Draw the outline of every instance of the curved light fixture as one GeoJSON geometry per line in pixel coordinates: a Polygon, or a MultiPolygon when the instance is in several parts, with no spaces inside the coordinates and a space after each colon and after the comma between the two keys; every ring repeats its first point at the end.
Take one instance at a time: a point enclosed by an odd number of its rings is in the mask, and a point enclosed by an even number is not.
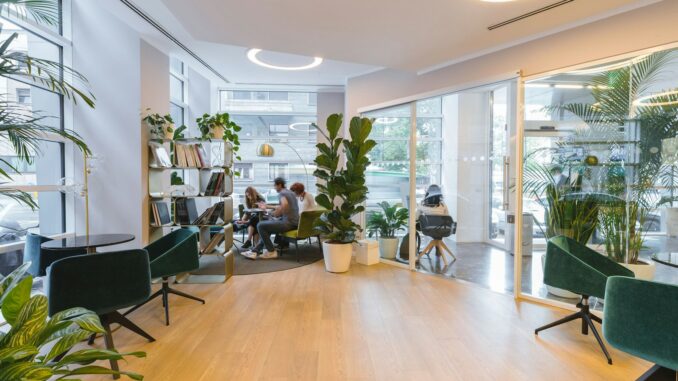
{"type": "Polygon", "coordinates": [[[375,123],[386,125],[394,124],[394,123],[398,122],[399,118],[393,117],[381,117],[376,119],[375,118],[375,123]]]}
{"type": "Polygon", "coordinates": [[[637,106],[664,106],[678,104],[678,90],[672,90],[664,92],[645,96],[638,98],[632,103],[637,106]],[[650,100],[663,97],[669,97],[669,100],[664,101],[646,102],[650,100]]]}
{"type": "Polygon", "coordinates": [[[272,145],[268,143],[263,143],[257,147],[257,151],[256,152],[257,156],[262,157],[272,157],[275,155],[275,151],[272,145]]]}
{"type": "Polygon", "coordinates": [[[312,129],[312,122],[295,122],[297,123],[288,124],[290,129],[302,132],[310,132],[312,129]],[[299,127],[306,126],[306,128],[304,129],[299,127]]]}
{"type": "Polygon", "coordinates": [[[271,69],[291,71],[307,70],[319,66],[323,62],[323,58],[319,57],[313,57],[313,61],[309,64],[300,66],[282,66],[270,64],[262,61],[258,58],[258,54],[262,52],[262,49],[253,48],[247,52],[247,56],[250,61],[260,66],[271,69]]]}
{"type": "Polygon", "coordinates": [[[641,62],[647,58],[651,54],[646,54],[619,62],[609,64],[603,66],[586,69],[576,70],[565,73],[571,75],[579,75],[594,74],[620,69],[641,62]]]}

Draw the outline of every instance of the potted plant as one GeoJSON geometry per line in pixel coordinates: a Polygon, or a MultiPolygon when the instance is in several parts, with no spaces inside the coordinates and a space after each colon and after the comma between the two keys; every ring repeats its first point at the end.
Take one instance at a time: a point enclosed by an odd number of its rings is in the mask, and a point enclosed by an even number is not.
{"type": "Polygon", "coordinates": [[[93,365],[97,360],[122,360],[126,356],[145,357],[145,352],[119,353],[115,350],[91,348],[70,351],[74,346],[94,334],[101,334],[105,332],[98,317],[94,312],[81,308],[73,308],[58,312],[48,319],[48,303],[46,295],[38,294],[31,296],[32,276],[24,276],[31,263],[27,262],[5,277],[0,276],[0,303],[2,314],[10,328],[0,337],[0,351],[3,355],[0,365],[0,380],[27,380],[76,379],[83,375],[124,375],[135,380],[142,380],[144,376],[132,372],[113,370],[101,365],[93,365]]]}
{"type": "Polygon", "coordinates": [[[317,187],[319,193],[315,199],[318,205],[328,210],[315,222],[314,230],[324,237],[323,249],[326,271],[339,273],[349,271],[352,254],[352,243],[356,241],[356,232],[362,232],[361,226],[354,221],[353,217],[365,210],[362,204],[366,201],[368,192],[366,185],[365,173],[370,162],[367,155],[377,144],[369,138],[373,123],[370,119],[356,117],[352,118],[349,127],[350,140],[338,136],[343,120],[342,114],[332,114],[327,119],[327,134],[321,129],[316,130],[324,136],[326,142],[317,144],[319,153],[314,162],[318,168],[313,173],[319,180],[317,187]],[[343,156],[345,161],[342,166],[343,156]]]}
{"type": "Polygon", "coordinates": [[[378,204],[383,211],[377,211],[370,213],[367,222],[367,231],[370,238],[374,235],[378,237],[380,255],[383,259],[395,259],[398,249],[399,240],[396,236],[396,232],[403,229],[407,224],[409,216],[408,209],[404,208],[399,204],[391,205],[385,201],[378,204]]]}
{"type": "Polygon", "coordinates": [[[201,133],[201,138],[205,140],[217,139],[221,139],[225,142],[230,145],[236,160],[241,160],[240,156],[237,155],[240,145],[239,139],[237,133],[243,129],[230,119],[230,115],[227,113],[218,113],[211,115],[206,113],[201,117],[196,120],[199,129],[201,133]]]}
{"type": "Polygon", "coordinates": [[[141,120],[148,126],[151,139],[166,139],[171,140],[174,135],[174,122],[170,114],[167,114],[163,116],[157,113],[150,113],[151,109],[146,109],[147,112],[150,112],[141,120]]]}

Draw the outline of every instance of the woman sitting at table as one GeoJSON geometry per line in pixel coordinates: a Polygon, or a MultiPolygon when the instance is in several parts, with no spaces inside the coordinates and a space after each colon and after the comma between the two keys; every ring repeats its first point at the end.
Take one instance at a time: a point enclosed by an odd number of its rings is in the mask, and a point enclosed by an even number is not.
{"type": "Polygon", "coordinates": [[[301,183],[297,182],[291,185],[290,189],[296,196],[298,201],[299,211],[301,213],[305,211],[313,210],[316,208],[316,204],[313,195],[305,191],[305,186],[301,183]]]}
{"type": "MultiPolygon", "coordinates": [[[[248,238],[242,246],[243,248],[247,248],[251,247],[257,233],[257,226],[259,222],[259,213],[249,213],[245,212],[240,220],[236,221],[237,224],[247,226],[248,234],[248,238]]],[[[265,201],[264,197],[253,187],[246,187],[245,194],[245,205],[246,209],[251,209],[258,208],[258,203],[265,201]]]]}

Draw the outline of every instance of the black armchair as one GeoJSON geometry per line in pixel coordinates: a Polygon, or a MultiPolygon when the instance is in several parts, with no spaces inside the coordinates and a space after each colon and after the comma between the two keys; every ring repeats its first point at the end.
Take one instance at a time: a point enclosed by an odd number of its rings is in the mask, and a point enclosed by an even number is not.
{"type": "Polygon", "coordinates": [[[444,251],[447,251],[452,257],[454,262],[457,258],[445,243],[443,239],[451,235],[456,233],[456,228],[457,224],[450,215],[421,215],[419,218],[419,226],[422,234],[433,239],[431,241],[417,256],[418,261],[422,255],[428,255],[435,247],[441,256],[446,266],[448,265],[447,259],[445,258],[444,251]]]}

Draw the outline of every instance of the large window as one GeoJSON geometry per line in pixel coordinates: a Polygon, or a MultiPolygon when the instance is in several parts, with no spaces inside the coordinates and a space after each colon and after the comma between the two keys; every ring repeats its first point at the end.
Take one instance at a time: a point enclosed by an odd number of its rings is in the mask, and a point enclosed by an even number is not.
{"type": "MultiPolygon", "coordinates": [[[[36,210],[0,194],[0,273],[6,273],[21,262],[21,242],[29,231],[46,235],[60,234],[66,231],[66,195],[59,192],[66,176],[64,162],[64,143],[56,136],[46,136],[44,141],[30,152],[32,162],[28,163],[18,157],[9,141],[0,139],[0,157],[7,162],[1,166],[13,179],[2,179],[2,187],[22,190],[30,194],[40,208],[36,210]]],[[[34,57],[61,63],[67,46],[61,44],[61,24],[47,27],[37,25],[30,17],[26,20],[16,21],[11,14],[3,13],[0,19],[1,28],[0,39],[5,40],[16,32],[17,36],[7,48],[11,51],[23,52],[34,57]]],[[[65,128],[63,115],[64,101],[62,96],[35,85],[18,80],[0,77],[0,93],[3,98],[14,103],[28,114],[35,113],[45,117],[41,123],[57,128],[65,128]]]]}
{"type": "Polygon", "coordinates": [[[188,115],[187,114],[187,88],[186,84],[187,80],[186,75],[186,65],[180,60],[174,57],[170,57],[170,110],[170,114],[176,126],[180,126],[186,124],[188,115]]]}
{"type": "Polygon", "coordinates": [[[235,187],[236,205],[243,202],[245,187],[252,186],[270,199],[275,200],[272,181],[276,177],[285,177],[290,185],[295,182],[302,182],[310,193],[315,195],[314,160],[316,156],[316,130],[311,126],[317,120],[316,94],[306,92],[251,90],[221,90],[220,95],[220,111],[229,113],[234,121],[243,128],[240,134],[241,147],[239,152],[243,162],[235,164],[236,171],[241,173],[236,177],[235,187]],[[257,155],[258,147],[263,144],[270,144],[273,149],[273,156],[261,157],[257,155]]]}

